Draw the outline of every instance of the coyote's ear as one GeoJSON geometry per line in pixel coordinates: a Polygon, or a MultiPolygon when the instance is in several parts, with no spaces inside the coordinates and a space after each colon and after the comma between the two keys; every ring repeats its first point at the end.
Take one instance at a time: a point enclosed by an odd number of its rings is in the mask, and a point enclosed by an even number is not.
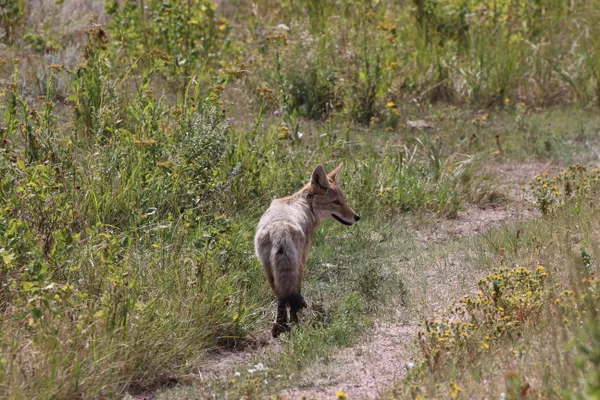
{"type": "Polygon", "coordinates": [[[329,179],[330,177],[338,186],[340,183],[340,173],[342,169],[343,164],[341,162],[335,169],[328,174],[329,179]]]}
{"type": "Polygon", "coordinates": [[[311,181],[311,186],[313,190],[316,194],[324,194],[330,186],[329,185],[328,179],[323,166],[319,164],[314,170],[312,174],[311,181]]]}

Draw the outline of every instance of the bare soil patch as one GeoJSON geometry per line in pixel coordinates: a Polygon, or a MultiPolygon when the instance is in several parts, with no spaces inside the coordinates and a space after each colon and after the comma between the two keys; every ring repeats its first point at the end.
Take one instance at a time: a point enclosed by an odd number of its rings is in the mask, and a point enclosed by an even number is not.
{"type": "Polygon", "coordinates": [[[499,201],[481,206],[468,205],[464,210],[458,212],[455,218],[449,219],[432,218],[426,225],[416,228],[417,243],[426,246],[432,243],[441,243],[461,237],[475,235],[487,230],[503,222],[527,219],[540,216],[539,212],[523,190],[537,174],[547,172],[551,174],[558,172],[560,169],[558,165],[549,163],[506,163],[489,166],[484,172],[496,178],[498,182],[496,190],[499,201]]]}
{"type": "Polygon", "coordinates": [[[386,390],[394,382],[402,378],[411,366],[410,361],[413,350],[414,342],[419,327],[415,323],[392,321],[390,322],[378,322],[375,328],[361,344],[339,350],[327,365],[316,365],[311,371],[309,378],[303,380],[300,385],[305,386],[287,390],[281,393],[283,398],[296,399],[331,399],[336,398],[335,392],[340,391],[348,394],[351,399],[365,399],[372,398],[386,390]]]}

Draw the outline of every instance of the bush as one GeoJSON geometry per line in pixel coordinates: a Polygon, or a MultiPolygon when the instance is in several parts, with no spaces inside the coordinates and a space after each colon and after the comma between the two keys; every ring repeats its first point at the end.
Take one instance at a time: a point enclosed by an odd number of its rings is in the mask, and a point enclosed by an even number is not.
{"type": "Polygon", "coordinates": [[[533,270],[524,268],[510,269],[502,269],[489,275],[478,283],[479,292],[475,295],[464,297],[452,312],[452,316],[439,322],[426,322],[424,331],[419,332],[419,340],[422,352],[430,368],[434,368],[448,358],[462,357],[467,354],[461,361],[466,362],[481,352],[487,351],[506,335],[518,335],[525,321],[536,317],[547,295],[545,284],[547,273],[542,265],[533,270]]]}

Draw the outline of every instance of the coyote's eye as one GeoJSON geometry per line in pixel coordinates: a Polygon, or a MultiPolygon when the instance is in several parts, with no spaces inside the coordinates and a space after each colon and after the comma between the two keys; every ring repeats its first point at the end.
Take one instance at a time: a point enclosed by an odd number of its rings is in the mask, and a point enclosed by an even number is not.
{"type": "Polygon", "coordinates": [[[336,201],[338,200],[332,202],[334,203],[332,204],[337,205],[341,205],[340,201],[336,201]]]}

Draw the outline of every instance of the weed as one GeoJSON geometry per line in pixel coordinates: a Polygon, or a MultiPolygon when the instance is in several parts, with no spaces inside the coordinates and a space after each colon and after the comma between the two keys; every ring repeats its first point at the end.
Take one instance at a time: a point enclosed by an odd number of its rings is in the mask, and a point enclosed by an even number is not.
{"type": "Polygon", "coordinates": [[[537,175],[530,185],[532,194],[539,210],[545,215],[552,211],[558,206],[574,204],[574,208],[577,210],[581,209],[582,202],[596,195],[598,191],[599,174],[598,170],[589,171],[582,165],[573,165],[552,177],[547,173],[537,175]]]}
{"type": "Polygon", "coordinates": [[[25,14],[25,1],[19,0],[3,0],[0,4],[0,26],[3,30],[1,38],[9,43],[13,41],[15,34],[14,30],[17,30],[25,14]]]}
{"type": "Polygon", "coordinates": [[[534,271],[525,268],[503,269],[489,275],[478,283],[479,292],[474,296],[468,296],[462,299],[449,318],[439,322],[427,322],[424,330],[419,335],[420,344],[424,355],[430,367],[433,368],[440,363],[440,359],[457,356],[464,353],[475,358],[480,351],[487,351],[506,335],[511,335],[519,332],[523,322],[539,312],[544,295],[544,282],[547,275],[543,266],[538,266],[534,271]]]}

